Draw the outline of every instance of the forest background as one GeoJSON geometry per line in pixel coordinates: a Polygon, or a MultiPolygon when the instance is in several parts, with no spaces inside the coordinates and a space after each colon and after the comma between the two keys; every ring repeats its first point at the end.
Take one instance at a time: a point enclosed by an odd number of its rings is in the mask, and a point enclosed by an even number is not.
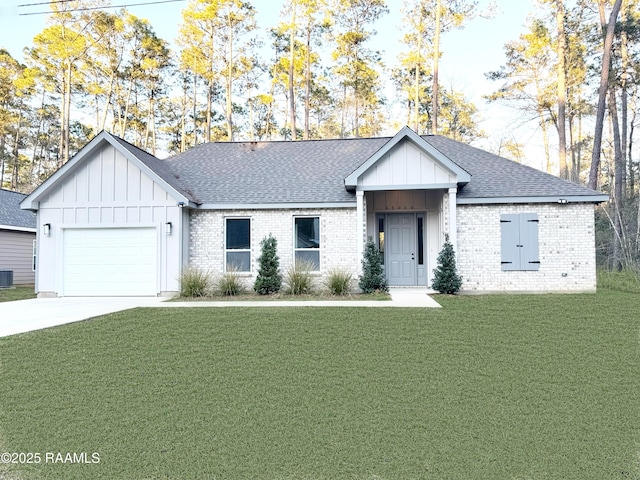
{"type": "Polygon", "coordinates": [[[640,80],[640,9],[637,0],[545,0],[495,2],[464,0],[187,0],[58,0],[53,2],[4,3],[0,8],[0,187],[28,193],[104,128],[159,157],[165,157],[204,142],[320,139],[394,135],[405,123],[421,134],[445,135],[610,194],[611,201],[597,209],[598,263],[609,268],[638,270],[640,259],[640,206],[638,200],[638,157],[635,146],[640,80]]]}

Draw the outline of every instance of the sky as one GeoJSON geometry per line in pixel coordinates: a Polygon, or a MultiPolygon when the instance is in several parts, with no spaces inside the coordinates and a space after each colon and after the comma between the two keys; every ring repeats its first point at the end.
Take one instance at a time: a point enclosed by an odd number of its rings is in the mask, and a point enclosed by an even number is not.
{"type": "MultiPolygon", "coordinates": [[[[526,146],[527,164],[537,168],[543,168],[540,147],[542,141],[533,124],[523,126],[521,113],[506,105],[489,104],[482,98],[497,89],[500,84],[486,79],[485,73],[499,69],[505,63],[504,44],[518,38],[525,30],[528,14],[540,14],[536,0],[499,0],[492,2],[497,5],[498,14],[492,19],[476,18],[465,24],[464,28],[445,33],[441,39],[440,83],[446,87],[461,91],[480,110],[481,127],[489,137],[475,142],[478,147],[496,151],[501,140],[514,140],[526,146]]],[[[45,0],[0,0],[0,47],[7,49],[12,56],[22,60],[24,48],[31,45],[33,37],[46,27],[47,15],[20,15],[27,13],[48,11],[48,5],[22,6],[26,4],[41,3],[45,0]]],[[[159,37],[174,43],[182,19],[181,12],[188,5],[186,0],[163,4],[131,6],[148,2],[152,0],[112,0],[113,6],[128,5],[127,10],[139,17],[148,19],[159,37]]],[[[397,63],[397,57],[404,47],[400,41],[403,34],[402,25],[402,0],[387,0],[389,12],[374,25],[377,32],[370,44],[371,48],[382,52],[383,61],[389,69],[397,63]]],[[[253,0],[258,27],[264,29],[275,25],[283,19],[279,16],[282,0],[253,0]]],[[[396,96],[390,84],[386,86],[385,95],[392,100],[396,96]]],[[[479,0],[479,10],[483,11],[489,5],[489,0],[479,0]]]]}

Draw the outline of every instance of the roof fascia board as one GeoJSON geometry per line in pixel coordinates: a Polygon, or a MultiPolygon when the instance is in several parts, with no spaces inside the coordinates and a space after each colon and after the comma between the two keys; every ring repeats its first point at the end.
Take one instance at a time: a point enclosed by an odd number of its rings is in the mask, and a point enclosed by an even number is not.
{"type": "Polygon", "coordinates": [[[280,203],[242,204],[204,204],[198,205],[196,209],[201,210],[271,210],[294,209],[318,209],[341,208],[356,208],[356,202],[334,202],[332,203],[280,203]]]}
{"type": "Polygon", "coordinates": [[[462,198],[459,195],[456,200],[458,205],[470,205],[493,204],[512,204],[516,203],[520,204],[529,203],[555,203],[559,204],[584,203],[601,203],[609,200],[609,196],[604,194],[596,195],[566,196],[552,196],[530,197],[494,197],[496,198],[486,197],[462,198]]]}
{"type": "Polygon", "coordinates": [[[461,168],[414,132],[410,127],[404,126],[399,132],[345,179],[345,186],[353,188],[357,186],[358,178],[368,170],[372,166],[403,140],[407,139],[411,141],[418,147],[430,155],[445,168],[456,175],[459,184],[467,184],[470,180],[470,174],[461,168]]]}
{"type": "Polygon", "coordinates": [[[83,159],[90,156],[98,150],[106,142],[131,161],[146,174],[152,179],[158,183],[177,200],[189,203],[189,199],[177,191],[158,175],[154,172],[132,153],[123,146],[106,131],[102,131],[87,144],[75,155],[66,163],[47,179],[20,203],[20,208],[24,210],[31,210],[35,211],[39,209],[39,201],[43,196],[72,173],[83,159]]]}
{"type": "Polygon", "coordinates": [[[7,230],[23,232],[36,233],[37,229],[35,228],[23,227],[19,227],[8,225],[0,225],[0,230],[7,230]]]}
{"type": "Polygon", "coordinates": [[[356,187],[356,191],[383,191],[396,190],[394,191],[403,190],[430,190],[441,189],[456,188],[458,185],[455,183],[443,183],[439,184],[420,184],[398,185],[376,185],[370,186],[364,185],[356,187]]]}

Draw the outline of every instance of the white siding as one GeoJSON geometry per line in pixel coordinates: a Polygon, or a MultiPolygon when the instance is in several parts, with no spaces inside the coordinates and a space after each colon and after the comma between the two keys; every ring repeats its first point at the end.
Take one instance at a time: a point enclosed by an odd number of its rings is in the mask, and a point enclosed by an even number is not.
{"type": "Polygon", "coordinates": [[[457,180],[455,175],[447,170],[439,163],[419,149],[412,142],[404,141],[395,146],[390,152],[379,160],[359,178],[358,185],[364,187],[387,186],[395,186],[399,188],[406,185],[417,185],[434,186],[438,184],[455,184],[457,180]]]}
{"type": "MultiPolygon", "coordinates": [[[[91,157],[85,158],[47,197],[40,201],[38,216],[38,228],[47,223],[51,224],[51,233],[49,237],[42,236],[39,245],[39,267],[36,289],[42,296],[57,295],[62,289],[62,263],[55,260],[63,251],[64,230],[72,228],[134,227],[155,228],[158,241],[157,294],[179,291],[178,279],[182,262],[182,214],[174,198],[135,164],[111,146],[107,145],[91,157]],[[171,221],[173,229],[172,235],[165,235],[165,225],[171,221]]],[[[126,249],[127,245],[123,244],[121,248],[126,249]]]]}
{"type": "Polygon", "coordinates": [[[35,280],[35,273],[32,268],[33,248],[33,242],[36,238],[35,233],[4,230],[0,230],[0,270],[9,270],[13,271],[13,282],[15,285],[28,284],[34,284],[35,280]]]}
{"type": "Polygon", "coordinates": [[[457,209],[458,215],[458,246],[457,257],[459,272],[463,277],[462,290],[467,293],[496,292],[557,292],[596,291],[596,279],[594,211],[593,204],[526,204],[522,205],[459,205],[457,209]],[[541,263],[538,271],[501,271],[501,248],[500,215],[505,214],[514,214],[535,212],[538,216],[539,259],[541,263]]]}

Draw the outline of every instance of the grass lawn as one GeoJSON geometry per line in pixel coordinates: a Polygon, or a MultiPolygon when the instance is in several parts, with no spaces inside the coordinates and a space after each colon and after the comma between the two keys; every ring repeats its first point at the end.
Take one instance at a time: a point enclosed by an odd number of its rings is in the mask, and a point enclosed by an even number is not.
{"type": "Polygon", "coordinates": [[[0,289],[0,302],[13,301],[34,298],[36,298],[36,296],[33,285],[27,285],[25,286],[22,285],[9,288],[0,289]]]}
{"type": "Polygon", "coordinates": [[[439,297],[443,309],[331,308],[138,309],[67,326],[0,339],[0,451],[42,453],[41,464],[4,466],[0,478],[41,479],[544,479],[640,479],[640,301],[638,294],[606,290],[594,295],[439,297]],[[46,464],[45,452],[99,453],[99,464],[46,464]]]}

